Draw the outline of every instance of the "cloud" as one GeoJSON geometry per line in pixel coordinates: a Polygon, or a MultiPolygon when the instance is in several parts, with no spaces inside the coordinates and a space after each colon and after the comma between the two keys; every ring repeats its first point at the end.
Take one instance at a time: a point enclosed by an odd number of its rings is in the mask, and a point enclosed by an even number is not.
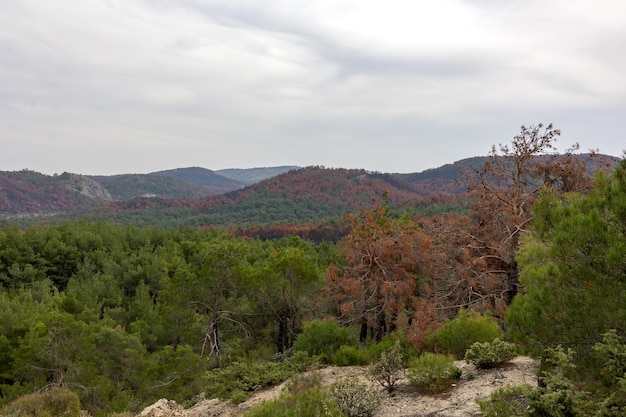
{"type": "Polygon", "coordinates": [[[0,3],[0,79],[0,137],[7,152],[0,156],[0,170],[29,168],[46,172],[118,173],[142,172],[196,165],[213,169],[280,164],[343,166],[385,171],[414,172],[465,157],[488,153],[491,144],[511,140],[521,125],[551,121],[585,148],[592,147],[620,156],[626,129],[623,118],[626,102],[626,59],[621,52],[626,36],[626,6],[620,2],[542,1],[443,0],[438,2],[392,0],[385,2],[347,0],[285,1],[145,0],[67,1],[62,8],[52,2],[7,0],[0,3]]]}

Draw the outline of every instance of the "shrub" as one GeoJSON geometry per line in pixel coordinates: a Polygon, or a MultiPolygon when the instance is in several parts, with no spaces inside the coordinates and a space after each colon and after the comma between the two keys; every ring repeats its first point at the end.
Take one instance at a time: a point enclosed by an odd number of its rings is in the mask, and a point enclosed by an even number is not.
{"type": "Polygon", "coordinates": [[[324,362],[329,363],[333,362],[335,352],[343,345],[351,345],[356,346],[357,342],[357,336],[348,328],[340,326],[335,320],[315,320],[306,324],[301,334],[299,334],[293,346],[294,351],[303,351],[312,356],[320,356],[324,362]]]}
{"type": "Polygon", "coordinates": [[[376,360],[383,352],[388,351],[399,344],[403,359],[406,363],[410,358],[419,356],[419,350],[412,346],[404,332],[395,331],[390,334],[385,336],[380,342],[367,344],[364,349],[369,353],[370,361],[376,360]]]}
{"type": "Polygon", "coordinates": [[[597,413],[597,417],[622,416],[626,415],[626,344],[624,344],[615,330],[611,330],[603,335],[603,341],[598,343],[593,347],[593,351],[601,361],[602,365],[601,372],[603,385],[603,389],[599,391],[604,397],[599,403],[599,408],[597,413]]]}
{"type": "Polygon", "coordinates": [[[0,416],[18,415],[22,417],[79,417],[81,408],[78,395],[66,388],[55,388],[42,392],[34,393],[23,396],[8,404],[0,408],[0,416]]]}
{"type": "Polygon", "coordinates": [[[560,346],[553,349],[547,349],[545,360],[546,370],[539,373],[543,383],[540,387],[520,386],[495,390],[487,401],[477,401],[486,417],[506,416],[567,417],[574,417],[595,414],[583,410],[588,405],[584,393],[576,389],[575,385],[566,375],[574,369],[573,360],[573,350],[565,350],[560,346]]]}
{"type": "Polygon", "coordinates": [[[602,375],[605,379],[605,382],[612,385],[626,377],[626,345],[622,341],[616,330],[612,330],[603,334],[602,342],[595,343],[593,350],[595,354],[601,361],[602,365],[602,375]]]}
{"type": "Polygon", "coordinates": [[[452,354],[458,359],[462,359],[467,349],[476,342],[489,342],[504,335],[496,319],[487,315],[483,316],[478,313],[474,312],[461,311],[455,318],[442,324],[432,336],[429,342],[439,351],[445,353],[452,354]]]}
{"type": "Polygon", "coordinates": [[[593,380],[594,375],[586,375],[587,379],[583,381],[573,381],[569,377],[578,375],[573,359],[575,353],[570,349],[565,350],[561,346],[546,349],[539,375],[541,382],[538,387],[523,386],[498,390],[493,393],[489,400],[479,401],[482,412],[488,417],[503,416],[522,416],[541,417],[545,416],[568,417],[584,416],[605,417],[620,417],[626,415],[626,349],[615,332],[611,331],[605,334],[602,342],[595,345],[593,351],[597,354],[602,364],[600,368],[602,380],[593,380]]]}
{"type": "Polygon", "coordinates": [[[419,357],[411,360],[407,372],[407,376],[411,384],[421,390],[427,392],[437,392],[442,391],[448,388],[453,380],[458,379],[461,375],[461,371],[454,363],[454,358],[449,355],[438,354],[427,352],[419,357]]]}
{"type": "Polygon", "coordinates": [[[491,368],[507,362],[514,358],[516,354],[516,346],[512,343],[507,342],[497,338],[490,342],[477,342],[471,345],[465,354],[465,362],[474,364],[479,368],[491,368]]]}
{"type": "Polygon", "coordinates": [[[252,395],[254,391],[260,388],[277,385],[292,376],[314,366],[316,362],[304,352],[298,352],[291,357],[279,362],[246,360],[235,362],[224,368],[219,368],[209,371],[206,376],[208,383],[205,392],[210,397],[216,397],[224,399],[230,399],[236,404],[245,401],[252,395]]]}
{"type": "Polygon", "coordinates": [[[366,365],[370,363],[372,358],[371,353],[367,350],[360,348],[352,346],[343,345],[334,353],[333,363],[337,366],[359,366],[366,365]]]}
{"type": "Polygon", "coordinates": [[[533,393],[533,388],[526,385],[520,386],[509,386],[497,389],[490,395],[489,399],[483,400],[478,398],[477,402],[484,417],[499,417],[503,416],[512,417],[518,417],[527,416],[529,408],[528,398],[533,393]]]}
{"type": "Polygon", "coordinates": [[[566,350],[560,346],[546,349],[546,355],[544,363],[546,369],[540,373],[542,385],[532,392],[529,396],[529,403],[534,412],[533,415],[542,416],[570,417],[587,415],[581,411],[584,404],[585,393],[577,390],[573,381],[568,377],[575,368],[573,360],[574,352],[570,349],[566,350]]]}
{"type": "Polygon", "coordinates": [[[343,378],[330,385],[330,393],[335,400],[338,407],[347,417],[370,417],[376,409],[380,406],[381,400],[380,394],[377,390],[365,383],[351,378],[343,378]]]}
{"type": "Polygon", "coordinates": [[[283,392],[279,397],[271,401],[262,404],[245,413],[243,417],[344,417],[344,415],[339,409],[329,392],[316,387],[296,393],[283,392]]]}
{"type": "Polygon", "coordinates": [[[349,346],[345,345],[341,346],[335,353],[333,363],[338,366],[359,366],[371,364],[380,358],[383,352],[387,352],[394,348],[398,347],[404,363],[408,362],[409,358],[414,357],[419,355],[419,351],[410,344],[404,333],[396,331],[386,336],[378,343],[371,341],[362,347],[349,346]]]}
{"type": "Polygon", "coordinates": [[[296,375],[289,380],[285,385],[286,391],[291,394],[298,394],[311,389],[316,389],[321,387],[321,375],[317,372],[310,372],[296,375]]]}
{"type": "Polygon", "coordinates": [[[400,343],[398,342],[389,350],[382,352],[378,360],[370,366],[368,371],[370,376],[390,393],[394,390],[397,382],[401,379],[404,368],[404,361],[402,357],[402,353],[400,343]]]}

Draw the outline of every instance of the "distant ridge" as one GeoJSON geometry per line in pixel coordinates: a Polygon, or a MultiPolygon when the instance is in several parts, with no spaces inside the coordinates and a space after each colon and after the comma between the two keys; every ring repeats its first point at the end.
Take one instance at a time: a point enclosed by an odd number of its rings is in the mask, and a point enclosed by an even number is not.
{"type": "Polygon", "coordinates": [[[289,171],[301,168],[297,166],[280,166],[276,167],[261,167],[245,169],[233,168],[214,171],[222,176],[237,180],[247,185],[251,185],[266,179],[277,176],[289,171]]]}
{"type": "MultiPolygon", "coordinates": [[[[49,176],[28,170],[9,172],[0,171],[0,217],[11,218],[47,216],[52,221],[63,218],[78,218],[84,216],[140,225],[178,226],[184,225],[237,228],[261,225],[312,224],[338,220],[344,213],[357,211],[384,197],[395,208],[422,215],[431,215],[439,213],[464,212],[466,205],[463,172],[479,170],[487,157],[473,157],[418,173],[400,174],[389,174],[353,169],[287,166],[264,168],[213,170],[197,167],[182,168],[145,174],[131,174],[107,176],[84,176],[66,173],[61,175],[49,176]]],[[[584,161],[590,174],[605,162],[607,168],[621,159],[604,155],[593,159],[587,153],[574,156],[584,161]]]]}
{"type": "Polygon", "coordinates": [[[248,184],[231,177],[226,176],[205,168],[197,167],[190,167],[154,172],[148,175],[152,175],[176,178],[203,187],[212,195],[220,194],[238,189],[243,187],[248,184]]]}

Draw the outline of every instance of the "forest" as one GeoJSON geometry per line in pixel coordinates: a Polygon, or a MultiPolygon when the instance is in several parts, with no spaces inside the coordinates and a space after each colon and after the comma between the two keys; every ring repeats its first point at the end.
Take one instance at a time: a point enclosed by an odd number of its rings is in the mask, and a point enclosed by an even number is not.
{"type": "MultiPolygon", "coordinates": [[[[392,375],[391,354],[402,350],[402,367],[433,354],[461,358],[486,343],[493,349],[503,343],[520,353],[544,359],[538,388],[519,387],[497,394],[483,409],[485,415],[575,416],[579,415],[618,416],[626,412],[626,161],[590,175],[584,162],[571,156],[574,148],[559,154],[554,146],[560,130],[541,124],[523,128],[510,144],[494,146],[484,166],[466,174],[466,186],[472,200],[466,213],[424,215],[394,207],[385,191],[369,208],[343,216],[341,240],[314,238],[298,235],[250,237],[214,228],[122,225],[103,220],[74,220],[48,225],[0,227],[0,415],[11,414],[19,404],[52,403],[49,393],[95,416],[131,416],[162,397],[190,405],[201,394],[240,401],[260,386],[273,385],[307,368],[325,364],[378,366],[378,374],[392,375]]],[[[393,377],[380,382],[391,393],[393,377]]],[[[336,415],[359,415],[338,411],[336,415]]]]}

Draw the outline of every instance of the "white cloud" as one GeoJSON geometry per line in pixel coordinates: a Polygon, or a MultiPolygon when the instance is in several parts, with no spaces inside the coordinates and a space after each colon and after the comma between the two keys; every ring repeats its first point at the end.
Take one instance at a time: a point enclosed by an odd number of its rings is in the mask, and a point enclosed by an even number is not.
{"type": "Polygon", "coordinates": [[[197,164],[212,169],[280,164],[341,166],[404,172],[418,171],[461,158],[487,153],[491,144],[510,140],[523,124],[554,121],[568,139],[568,131],[584,146],[619,155],[625,146],[626,58],[622,52],[626,34],[626,5],[619,1],[546,1],[442,0],[437,2],[392,0],[385,2],[346,0],[269,0],[264,2],[229,0],[74,0],[43,2],[36,0],[4,0],[0,5],[0,142],[7,151],[0,156],[0,170],[28,168],[48,172],[70,171],[88,173],[146,172],[197,164]]]}

